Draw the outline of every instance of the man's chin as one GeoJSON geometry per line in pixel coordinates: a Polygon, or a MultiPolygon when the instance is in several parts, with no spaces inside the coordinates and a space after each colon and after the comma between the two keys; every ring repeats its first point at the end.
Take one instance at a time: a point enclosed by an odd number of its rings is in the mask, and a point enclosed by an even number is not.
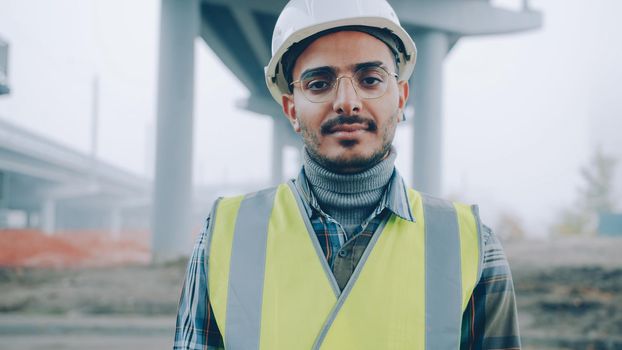
{"type": "Polygon", "coordinates": [[[357,154],[353,152],[344,152],[341,154],[334,156],[324,156],[315,154],[311,154],[314,159],[321,165],[331,171],[336,173],[349,174],[361,172],[367,170],[380,162],[385,157],[388,152],[383,151],[379,151],[371,154],[357,154]]]}

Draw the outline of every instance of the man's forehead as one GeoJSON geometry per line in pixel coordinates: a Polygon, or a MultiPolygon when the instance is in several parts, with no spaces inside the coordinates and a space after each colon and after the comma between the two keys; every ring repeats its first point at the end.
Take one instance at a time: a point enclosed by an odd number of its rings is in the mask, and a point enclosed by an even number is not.
{"type": "Polygon", "coordinates": [[[393,56],[392,52],[385,43],[371,35],[362,32],[352,31],[338,31],[320,37],[306,47],[298,57],[294,69],[294,76],[298,76],[302,71],[322,67],[328,67],[336,71],[352,71],[358,69],[362,65],[368,64],[373,61],[378,65],[388,67],[392,66],[393,56]]]}

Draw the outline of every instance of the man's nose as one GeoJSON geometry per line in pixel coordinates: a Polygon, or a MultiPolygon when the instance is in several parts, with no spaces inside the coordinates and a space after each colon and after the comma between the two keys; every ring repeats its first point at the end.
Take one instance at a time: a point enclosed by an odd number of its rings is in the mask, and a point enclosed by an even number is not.
{"type": "Polygon", "coordinates": [[[362,105],[361,100],[356,91],[351,77],[341,77],[336,83],[335,99],[334,101],[333,108],[335,112],[341,115],[355,115],[359,113],[362,105]]]}

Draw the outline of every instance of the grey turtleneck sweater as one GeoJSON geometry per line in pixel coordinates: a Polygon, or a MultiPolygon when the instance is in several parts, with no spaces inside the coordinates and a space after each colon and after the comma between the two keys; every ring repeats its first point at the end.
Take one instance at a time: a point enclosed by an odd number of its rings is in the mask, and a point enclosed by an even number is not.
{"type": "Polygon", "coordinates": [[[392,147],[389,155],[383,160],[371,168],[359,173],[351,174],[340,174],[329,171],[312,159],[307,150],[303,148],[303,165],[306,177],[321,209],[342,225],[348,236],[375,210],[384,193],[386,187],[393,173],[396,153],[392,147]]]}

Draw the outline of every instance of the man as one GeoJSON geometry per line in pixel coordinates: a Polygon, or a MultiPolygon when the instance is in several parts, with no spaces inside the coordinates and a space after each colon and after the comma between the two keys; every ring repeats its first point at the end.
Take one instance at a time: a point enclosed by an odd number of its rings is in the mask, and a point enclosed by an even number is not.
{"type": "Polygon", "coordinates": [[[408,80],[414,68],[416,53],[414,42],[400,25],[391,7],[383,0],[345,0],[333,1],[291,0],[280,15],[273,36],[273,57],[266,69],[266,82],[273,96],[283,109],[294,130],[304,138],[303,167],[297,178],[274,188],[243,196],[218,199],[198,239],[187,272],[177,319],[175,349],[227,348],[236,349],[520,349],[513,285],[504,254],[491,230],[480,224],[476,207],[444,201],[406,188],[394,165],[396,154],[391,144],[408,97],[408,80]]]}

